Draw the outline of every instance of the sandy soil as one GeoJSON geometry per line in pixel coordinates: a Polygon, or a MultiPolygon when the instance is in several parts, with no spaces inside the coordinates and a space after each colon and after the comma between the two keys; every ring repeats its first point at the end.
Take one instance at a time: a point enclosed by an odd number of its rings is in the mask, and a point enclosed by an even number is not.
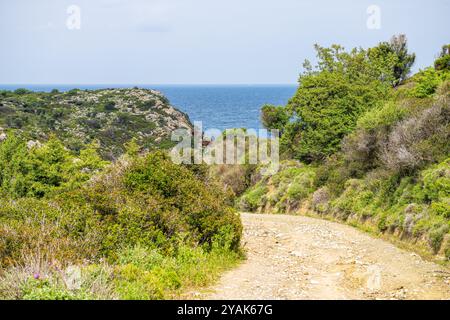
{"type": "Polygon", "coordinates": [[[371,236],[349,226],[328,221],[301,216],[242,214],[244,229],[243,243],[247,253],[247,259],[238,267],[224,274],[219,283],[201,294],[201,298],[212,299],[450,299],[450,270],[436,264],[425,261],[416,254],[402,250],[389,243],[371,236]]]}

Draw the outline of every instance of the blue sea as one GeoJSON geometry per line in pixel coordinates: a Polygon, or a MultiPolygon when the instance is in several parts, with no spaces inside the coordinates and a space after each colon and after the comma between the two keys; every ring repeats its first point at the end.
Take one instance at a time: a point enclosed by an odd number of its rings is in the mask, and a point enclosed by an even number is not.
{"type": "MultiPolygon", "coordinates": [[[[296,85],[138,85],[138,87],[158,90],[164,94],[170,101],[171,104],[189,115],[191,121],[203,121],[203,130],[214,128],[222,130],[229,128],[252,128],[257,129],[261,128],[260,115],[260,109],[264,104],[285,105],[294,94],[296,90],[296,85]]],[[[65,91],[75,88],[84,89],[121,88],[134,87],[134,85],[0,85],[0,89],[7,90],[14,90],[18,88],[25,88],[35,91],[43,91],[48,92],[54,89],[65,91]]]]}

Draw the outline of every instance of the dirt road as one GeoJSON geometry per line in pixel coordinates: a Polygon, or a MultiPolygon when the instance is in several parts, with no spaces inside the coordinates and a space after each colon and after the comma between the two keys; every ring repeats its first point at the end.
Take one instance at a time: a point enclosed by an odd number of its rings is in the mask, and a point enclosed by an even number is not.
{"type": "Polygon", "coordinates": [[[352,227],[328,221],[300,216],[242,214],[244,229],[244,243],[247,253],[247,260],[241,265],[225,274],[217,285],[209,289],[204,297],[208,299],[450,299],[450,270],[433,263],[422,260],[418,255],[399,249],[393,245],[382,240],[374,238],[352,227]]]}

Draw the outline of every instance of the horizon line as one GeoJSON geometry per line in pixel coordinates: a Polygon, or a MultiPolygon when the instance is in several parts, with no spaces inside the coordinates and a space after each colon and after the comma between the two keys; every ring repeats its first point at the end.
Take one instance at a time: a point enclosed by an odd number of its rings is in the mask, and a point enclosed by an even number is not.
{"type": "Polygon", "coordinates": [[[234,85],[239,86],[257,86],[278,85],[295,86],[299,83],[0,83],[0,86],[230,86],[234,85]]]}

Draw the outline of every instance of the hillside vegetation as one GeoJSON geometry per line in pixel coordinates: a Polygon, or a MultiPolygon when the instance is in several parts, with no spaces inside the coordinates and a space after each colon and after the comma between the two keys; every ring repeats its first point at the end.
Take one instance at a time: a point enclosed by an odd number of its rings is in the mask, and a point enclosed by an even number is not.
{"type": "Polygon", "coordinates": [[[227,196],[216,183],[207,176],[205,166],[175,166],[164,150],[146,150],[155,143],[162,142],[174,127],[190,125],[186,116],[158,100],[152,102],[153,107],[145,105],[146,98],[159,97],[156,93],[145,90],[131,89],[127,90],[106,90],[98,92],[32,93],[26,91],[2,92],[2,122],[12,126],[12,121],[24,120],[16,128],[5,130],[1,137],[0,152],[0,299],[159,299],[180,297],[190,289],[207,285],[223,271],[237,263],[241,259],[240,242],[242,228],[239,216],[231,206],[227,196]],[[100,128],[90,128],[90,120],[99,121],[100,128]],[[122,126],[115,122],[123,117],[127,119],[122,126]],[[54,126],[48,126],[42,121],[50,121],[54,126]],[[105,136],[106,130],[114,135],[105,136]],[[116,159],[108,162],[111,155],[116,159]]]}
{"type": "Polygon", "coordinates": [[[312,213],[341,220],[410,244],[419,251],[434,255],[446,261],[450,259],[450,66],[449,46],[444,46],[434,65],[408,78],[409,67],[415,56],[407,52],[406,37],[400,36],[370,49],[357,49],[347,52],[339,45],[328,48],[317,47],[318,65],[314,69],[307,61],[305,71],[300,77],[298,91],[285,107],[264,106],[262,110],[263,123],[268,127],[282,129],[281,145],[284,160],[278,173],[269,177],[260,177],[255,169],[248,171],[250,186],[245,192],[238,194],[237,205],[243,211],[282,213],[312,213]]]}
{"type": "Polygon", "coordinates": [[[117,89],[42,93],[23,90],[0,92],[0,299],[157,299],[190,297],[189,291],[208,285],[224,271],[238,263],[242,257],[241,247],[242,225],[237,210],[253,212],[314,214],[343,221],[381,235],[407,243],[419,251],[448,262],[450,257],[450,46],[444,46],[433,66],[409,76],[416,55],[408,52],[406,37],[398,36],[371,49],[358,48],[348,51],[337,45],[327,48],[316,46],[318,61],[315,68],[306,60],[297,92],[285,107],[267,105],[262,108],[262,122],[266,127],[280,129],[282,159],[279,172],[270,176],[260,175],[264,165],[175,165],[165,150],[172,145],[170,134],[175,128],[192,128],[186,115],[170,106],[167,100],[156,91],[140,89],[117,89]]]}
{"type": "Polygon", "coordinates": [[[171,106],[166,98],[157,91],[135,88],[128,89],[81,90],[75,89],[65,92],[54,90],[50,93],[40,92],[32,92],[25,89],[18,89],[14,92],[8,91],[0,91],[0,133],[10,128],[18,130],[30,140],[42,141],[47,139],[52,134],[59,138],[70,150],[78,151],[85,145],[95,141],[99,142],[99,151],[102,157],[110,160],[119,157],[124,151],[123,145],[134,138],[139,144],[148,149],[174,146],[169,137],[171,133],[175,128],[191,128],[189,117],[171,106]]]}

